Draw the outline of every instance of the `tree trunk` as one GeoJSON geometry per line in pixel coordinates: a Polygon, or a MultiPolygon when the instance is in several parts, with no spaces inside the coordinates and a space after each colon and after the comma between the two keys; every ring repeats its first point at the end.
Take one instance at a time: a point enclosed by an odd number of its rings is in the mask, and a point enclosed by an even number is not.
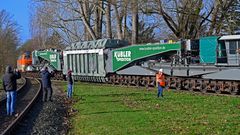
{"type": "Polygon", "coordinates": [[[106,20],[106,32],[107,38],[111,38],[110,39],[112,38],[112,34],[111,21],[111,12],[110,14],[111,10],[111,5],[108,1],[106,4],[106,16],[105,14],[106,20]]]}
{"type": "Polygon", "coordinates": [[[136,44],[137,43],[138,35],[138,0],[135,0],[131,2],[132,6],[131,4],[132,10],[132,44],[136,44]]]}
{"type": "Polygon", "coordinates": [[[97,20],[98,22],[98,38],[102,38],[102,30],[103,20],[103,16],[104,2],[100,0],[99,3],[98,14],[99,12],[99,19],[97,20]]]}
{"type": "MultiPolygon", "coordinates": [[[[86,21],[89,25],[90,23],[90,18],[89,7],[89,3],[85,0],[83,2],[83,13],[85,17],[86,15],[86,21]]],[[[90,40],[89,33],[86,26],[84,26],[84,34],[85,32],[84,36],[84,40],[86,41],[90,40]]]]}
{"type": "Polygon", "coordinates": [[[122,24],[119,13],[118,14],[117,4],[116,0],[115,0],[113,4],[113,7],[115,12],[116,18],[116,22],[117,36],[118,39],[123,39],[122,36],[122,24]]]}
{"type": "Polygon", "coordinates": [[[126,39],[127,37],[127,20],[128,8],[128,4],[126,0],[124,2],[124,8],[123,13],[124,11],[123,18],[124,22],[123,23],[123,39],[126,39]]]}
{"type": "Polygon", "coordinates": [[[78,2],[82,5],[80,5],[80,10],[81,18],[86,29],[89,33],[92,39],[94,40],[98,39],[97,38],[92,28],[91,28],[90,24],[87,19],[89,16],[86,16],[83,11],[83,5],[80,3],[82,2],[78,2]]]}

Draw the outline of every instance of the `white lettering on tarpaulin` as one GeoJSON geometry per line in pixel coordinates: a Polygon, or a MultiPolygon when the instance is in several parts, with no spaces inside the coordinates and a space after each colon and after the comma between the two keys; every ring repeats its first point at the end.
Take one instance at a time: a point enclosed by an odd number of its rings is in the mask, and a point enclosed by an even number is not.
{"type": "Polygon", "coordinates": [[[39,52],[39,55],[47,55],[47,52],[39,52]]]}
{"type": "Polygon", "coordinates": [[[149,47],[139,48],[140,51],[144,51],[153,50],[165,50],[167,48],[164,46],[158,46],[156,47],[149,47]]]}
{"type": "Polygon", "coordinates": [[[51,54],[50,57],[50,61],[52,62],[56,62],[56,56],[57,58],[56,54],[51,54]]]}
{"type": "Polygon", "coordinates": [[[114,57],[115,57],[117,61],[131,61],[131,51],[117,51],[115,52],[114,53],[114,57]]]}

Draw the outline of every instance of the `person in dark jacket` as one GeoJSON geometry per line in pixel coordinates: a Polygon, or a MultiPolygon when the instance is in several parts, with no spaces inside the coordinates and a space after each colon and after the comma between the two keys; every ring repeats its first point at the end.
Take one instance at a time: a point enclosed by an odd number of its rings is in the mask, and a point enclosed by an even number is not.
{"type": "Polygon", "coordinates": [[[52,90],[51,81],[51,77],[53,76],[50,72],[49,74],[48,67],[45,67],[44,70],[41,71],[42,85],[43,86],[42,91],[43,89],[43,94],[42,101],[44,102],[48,101],[52,101],[52,90]]]}
{"type": "Polygon", "coordinates": [[[67,97],[70,98],[72,97],[72,93],[73,89],[72,90],[73,86],[73,82],[72,75],[72,71],[70,70],[68,70],[67,79],[68,84],[67,97]]]}
{"type": "Polygon", "coordinates": [[[7,109],[7,115],[15,115],[15,105],[17,93],[16,91],[17,89],[17,82],[16,80],[20,78],[21,78],[21,76],[20,72],[16,69],[14,73],[13,70],[11,66],[7,66],[6,69],[6,71],[4,75],[3,76],[3,87],[6,92],[7,96],[7,101],[6,105],[7,109]]]}

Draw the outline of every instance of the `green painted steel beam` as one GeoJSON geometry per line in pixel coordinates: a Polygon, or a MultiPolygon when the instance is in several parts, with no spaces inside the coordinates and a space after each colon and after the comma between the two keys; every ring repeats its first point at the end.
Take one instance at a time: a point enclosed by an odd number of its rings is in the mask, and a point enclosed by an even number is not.
{"type": "Polygon", "coordinates": [[[151,44],[135,45],[130,46],[117,49],[112,51],[113,59],[113,70],[114,72],[135,61],[141,59],[153,56],[159,54],[171,51],[177,51],[181,49],[181,43],[164,44],[156,43],[155,44],[151,44]]]}
{"type": "Polygon", "coordinates": [[[49,62],[49,64],[55,68],[57,70],[61,70],[60,63],[60,56],[58,55],[61,55],[57,52],[51,51],[36,51],[33,53],[34,57],[39,57],[49,62]]]}

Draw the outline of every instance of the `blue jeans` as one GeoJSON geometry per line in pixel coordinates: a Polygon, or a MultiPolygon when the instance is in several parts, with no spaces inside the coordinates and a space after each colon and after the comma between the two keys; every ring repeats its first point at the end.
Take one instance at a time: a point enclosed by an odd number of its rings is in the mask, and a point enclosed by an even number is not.
{"type": "Polygon", "coordinates": [[[163,87],[159,85],[161,84],[158,83],[158,92],[157,96],[160,97],[160,96],[163,97],[163,87]]]}
{"type": "Polygon", "coordinates": [[[14,115],[15,111],[15,107],[16,97],[16,91],[10,91],[8,92],[7,93],[7,101],[6,105],[7,109],[7,115],[14,115]]]}
{"type": "Polygon", "coordinates": [[[68,86],[67,97],[70,98],[72,97],[72,87],[73,85],[72,84],[68,84],[68,86]]]}

